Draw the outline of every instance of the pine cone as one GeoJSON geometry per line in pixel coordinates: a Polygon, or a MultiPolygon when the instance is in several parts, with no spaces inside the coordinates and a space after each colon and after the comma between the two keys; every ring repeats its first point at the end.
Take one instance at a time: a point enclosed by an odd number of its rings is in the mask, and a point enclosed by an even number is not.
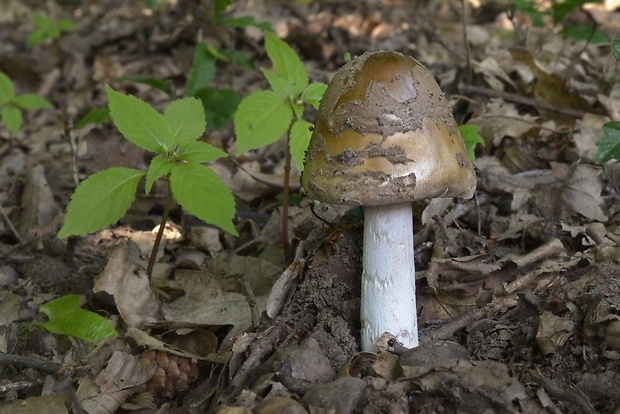
{"type": "Polygon", "coordinates": [[[187,391],[198,375],[199,371],[197,363],[193,362],[189,359],[162,351],[150,350],[142,354],[141,360],[146,363],[154,361],[159,365],[153,377],[144,386],[143,390],[155,394],[160,394],[168,399],[175,399],[178,395],[187,391]]]}

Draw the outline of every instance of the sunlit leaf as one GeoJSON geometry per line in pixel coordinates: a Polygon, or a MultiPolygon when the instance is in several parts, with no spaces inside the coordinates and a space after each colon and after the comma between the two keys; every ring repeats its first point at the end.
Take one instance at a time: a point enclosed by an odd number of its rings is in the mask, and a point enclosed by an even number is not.
{"type": "Polygon", "coordinates": [[[269,91],[259,91],[247,97],[242,101],[237,110],[234,117],[234,124],[237,137],[237,154],[241,154],[249,150],[266,146],[274,142],[284,135],[289,127],[292,119],[292,111],[289,105],[280,98],[275,92],[269,91]]]}
{"type": "Polygon", "coordinates": [[[15,96],[15,92],[14,87],[11,80],[7,75],[0,71],[0,105],[3,105],[7,103],[15,96]]]}
{"type": "Polygon", "coordinates": [[[178,159],[183,161],[195,163],[205,163],[224,157],[228,157],[227,153],[205,142],[199,141],[192,141],[184,144],[178,148],[178,159]]]}
{"type": "Polygon", "coordinates": [[[108,320],[96,313],[81,308],[79,303],[80,299],[79,295],[66,295],[45,304],[40,307],[40,311],[44,313],[48,316],[49,321],[40,325],[51,333],[71,336],[96,344],[106,339],[116,337],[117,333],[112,325],[108,320]]]}
{"type": "Polygon", "coordinates": [[[312,134],[311,129],[313,125],[309,122],[302,119],[295,121],[291,129],[290,146],[291,156],[299,171],[303,171],[304,165],[305,154],[307,150],[310,140],[312,134]]]}
{"type": "Polygon", "coordinates": [[[266,31],[265,36],[265,46],[268,55],[273,64],[273,68],[277,75],[289,82],[292,88],[292,92],[295,96],[300,94],[305,89],[309,82],[307,72],[302,62],[294,50],[285,42],[272,33],[266,31]]]}
{"type": "Polygon", "coordinates": [[[3,106],[0,110],[0,117],[3,122],[12,135],[16,136],[23,122],[22,114],[20,110],[16,107],[10,104],[3,106]]]}
{"type": "Polygon", "coordinates": [[[315,83],[311,83],[303,92],[301,96],[301,100],[306,103],[312,106],[316,109],[318,109],[321,100],[327,88],[326,84],[319,82],[315,83]]]}
{"type": "Polygon", "coordinates": [[[204,165],[191,163],[184,164],[176,163],[170,174],[170,181],[173,194],[180,205],[191,214],[206,222],[217,226],[233,235],[238,235],[232,221],[235,214],[235,200],[230,190],[217,174],[204,165]]]}
{"type": "Polygon", "coordinates": [[[204,109],[201,101],[195,98],[186,98],[173,101],[164,111],[164,116],[173,128],[174,145],[178,145],[187,142],[194,141],[201,137],[205,131],[206,125],[204,109]]]}
{"type": "Polygon", "coordinates": [[[480,126],[471,124],[464,125],[459,125],[459,132],[463,140],[468,154],[471,160],[475,160],[475,155],[474,151],[477,144],[482,144],[480,145],[485,146],[485,142],[483,138],[479,135],[480,126]]]}
{"type": "Polygon", "coordinates": [[[126,139],[138,146],[149,151],[161,153],[166,152],[172,147],[174,140],[174,132],[172,127],[166,118],[145,102],[131,95],[125,95],[115,91],[107,85],[105,86],[109,101],[110,113],[116,126],[126,139]]]}
{"type": "Polygon", "coordinates": [[[17,96],[13,98],[12,102],[19,107],[26,109],[47,109],[53,107],[52,103],[46,99],[36,94],[30,93],[25,93],[17,96]]]}
{"type": "Polygon", "coordinates": [[[146,174],[145,193],[149,194],[154,183],[154,182],[158,180],[164,176],[169,174],[171,170],[175,163],[174,161],[167,159],[163,155],[159,155],[154,157],[151,161],[149,168],[146,174]]]}
{"type": "Polygon", "coordinates": [[[65,238],[74,235],[86,234],[100,230],[118,221],[126,212],[134,200],[139,181],[145,176],[146,172],[122,167],[116,167],[93,174],[79,185],[72,197],[68,206],[64,224],[58,234],[58,238],[65,238]]]}
{"type": "Polygon", "coordinates": [[[603,136],[597,140],[595,144],[599,148],[595,156],[596,163],[604,163],[612,159],[620,159],[620,121],[612,121],[603,125],[603,136]]]}

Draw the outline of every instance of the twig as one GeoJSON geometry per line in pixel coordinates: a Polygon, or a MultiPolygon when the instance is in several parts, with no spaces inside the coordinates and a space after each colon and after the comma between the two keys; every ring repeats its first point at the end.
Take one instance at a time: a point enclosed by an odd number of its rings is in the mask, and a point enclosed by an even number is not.
{"type": "Polygon", "coordinates": [[[10,220],[8,216],[5,212],[1,204],[0,206],[0,214],[5,221],[7,225],[18,242],[19,244],[23,244],[24,242],[19,233],[10,220]]]}
{"type": "Polygon", "coordinates": [[[530,374],[535,381],[550,395],[556,399],[571,403],[578,409],[577,411],[589,414],[595,414],[596,411],[587,398],[579,394],[577,391],[561,388],[555,384],[550,380],[543,376],[537,366],[535,369],[530,370],[530,374]]]}
{"type": "MultiPolygon", "coordinates": [[[[282,190],[283,188],[283,182],[276,182],[272,180],[265,174],[254,172],[245,168],[243,165],[234,159],[229,159],[241,170],[250,176],[254,180],[271,188],[282,190]]],[[[289,188],[291,192],[296,192],[301,189],[301,185],[298,180],[293,180],[295,181],[289,182],[289,188]]]]}
{"type": "Polygon", "coordinates": [[[36,358],[10,354],[0,352],[0,363],[6,363],[6,364],[24,367],[27,367],[52,373],[57,373],[63,365],[61,363],[41,360],[36,358]]]}
{"type": "Polygon", "coordinates": [[[461,18],[465,55],[467,75],[467,82],[469,86],[472,81],[472,73],[470,51],[470,47],[468,42],[466,22],[467,18],[467,0],[461,0],[462,7],[461,18]]]}
{"type": "Polygon", "coordinates": [[[246,379],[260,364],[267,355],[273,350],[275,343],[285,336],[288,327],[282,322],[277,322],[268,334],[264,337],[255,341],[255,342],[250,345],[250,354],[244,362],[239,368],[232,379],[230,384],[231,386],[239,389],[246,379]]]}
{"type": "Polygon", "coordinates": [[[289,291],[292,283],[299,275],[304,265],[305,261],[303,257],[304,253],[303,242],[301,242],[297,248],[294,260],[292,262],[273,285],[270,291],[267,302],[266,309],[267,316],[273,319],[279,314],[284,304],[286,299],[289,295],[289,291]]]}
{"type": "Polygon", "coordinates": [[[256,298],[254,294],[253,290],[250,284],[244,276],[240,276],[237,280],[240,287],[248,303],[250,310],[251,315],[252,325],[255,329],[259,325],[260,315],[258,310],[256,298]]]}
{"type": "Polygon", "coordinates": [[[494,90],[482,87],[469,85],[460,85],[460,92],[464,94],[478,94],[491,97],[496,97],[504,99],[504,100],[519,103],[525,105],[566,115],[577,118],[581,118],[587,113],[584,110],[566,107],[561,107],[548,102],[512,93],[494,90]]]}

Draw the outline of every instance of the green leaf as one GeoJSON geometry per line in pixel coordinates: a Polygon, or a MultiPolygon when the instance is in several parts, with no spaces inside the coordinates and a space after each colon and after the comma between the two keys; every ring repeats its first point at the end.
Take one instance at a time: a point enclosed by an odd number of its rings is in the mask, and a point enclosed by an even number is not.
{"type": "Polygon", "coordinates": [[[301,60],[292,48],[285,42],[272,33],[266,31],[265,36],[265,46],[269,57],[272,62],[275,71],[277,75],[287,80],[292,87],[292,91],[295,96],[301,94],[308,84],[308,74],[301,60]]]}
{"type": "Polygon", "coordinates": [[[254,68],[253,60],[246,54],[240,51],[236,50],[232,50],[224,48],[221,51],[226,54],[229,58],[230,63],[242,69],[249,70],[253,70],[254,68]]]}
{"type": "Polygon", "coordinates": [[[68,206],[64,224],[58,234],[58,238],[65,238],[74,235],[79,235],[98,231],[118,221],[126,212],[134,201],[138,184],[141,178],[145,176],[145,172],[122,167],[115,167],[93,174],[78,186],[68,206]]]}
{"type": "Polygon", "coordinates": [[[33,17],[33,21],[35,25],[35,30],[28,34],[27,41],[27,45],[30,47],[36,46],[41,44],[48,38],[54,38],[54,31],[52,26],[52,22],[46,16],[39,14],[35,14],[33,17]]]}
{"type": "Polygon", "coordinates": [[[33,21],[34,23],[36,28],[38,28],[48,30],[51,28],[52,24],[51,20],[46,17],[45,15],[40,14],[36,14],[34,15],[33,16],[33,21]]]}
{"type": "Polygon", "coordinates": [[[596,163],[604,163],[612,159],[620,159],[620,121],[612,121],[603,125],[603,136],[596,141],[595,144],[599,148],[595,156],[596,163]]]}
{"type": "Polygon", "coordinates": [[[464,142],[466,150],[471,160],[475,160],[475,155],[474,150],[476,145],[480,144],[485,147],[485,141],[479,134],[480,127],[478,125],[470,124],[460,125],[458,128],[461,136],[464,142]]]}
{"type": "Polygon", "coordinates": [[[32,31],[27,37],[27,46],[30,47],[34,47],[44,43],[47,38],[50,37],[48,33],[39,29],[32,31]]]}
{"type": "Polygon", "coordinates": [[[77,24],[73,20],[65,18],[58,20],[57,27],[63,32],[68,32],[75,31],[77,28],[77,24]]]}
{"type": "Polygon", "coordinates": [[[215,15],[215,19],[217,22],[220,18],[222,12],[231,4],[233,0],[213,0],[214,9],[215,15]]]}
{"type": "Polygon", "coordinates": [[[49,321],[40,325],[51,333],[71,336],[96,344],[106,339],[116,337],[117,333],[111,323],[105,318],[96,313],[80,308],[80,295],[66,295],[45,304],[40,307],[40,311],[48,315],[49,321]]]}
{"type": "Polygon", "coordinates": [[[138,146],[149,151],[161,153],[166,152],[172,148],[174,141],[173,134],[174,136],[173,128],[165,117],[143,101],[131,95],[125,95],[115,91],[106,84],[106,91],[108,96],[110,112],[116,126],[126,139],[138,146]]]}
{"type": "Polygon", "coordinates": [[[235,200],[229,188],[214,172],[204,165],[191,163],[187,164],[176,163],[170,174],[170,184],[175,198],[182,207],[191,214],[206,222],[217,226],[237,237],[238,234],[232,222],[235,212],[235,200]]]}
{"type": "Polygon", "coordinates": [[[291,84],[285,79],[279,76],[273,71],[265,68],[261,68],[261,70],[273,90],[278,96],[285,101],[288,101],[289,97],[292,97],[293,93],[293,88],[291,84]]]}
{"type": "Polygon", "coordinates": [[[87,113],[79,120],[73,125],[73,129],[76,130],[82,128],[87,125],[92,123],[95,124],[100,124],[104,122],[110,118],[110,111],[108,107],[103,108],[96,108],[91,110],[87,113]]]}
{"type": "Polygon", "coordinates": [[[312,134],[311,129],[314,124],[302,119],[298,119],[293,125],[291,129],[290,148],[292,158],[300,172],[302,172],[304,168],[304,162],[305,156],[310,140],[312,134]]]}
{"type": "Polygon", "coordinates": [[[162,155],[157,155],[152,159],[148,170],[146,174],[145,193],[149,194],[154,183],[156,181],[165,176],[169,174],[175,164],[175,162],[166,158],[162,155]]]}
{"type": "Polygon", "coordinates": [[[237,28],[241,28],[245,29],[249,26],[257,27],[266,32],[273,32],[273,29],[270,23],[266,22],[257,22],[254,16],[247,15],[235,18],[227,18],[222,20],[222,23],[230,27],[237,28]]]}
{"type": "Polygon", "coordinates": [[[612,41],[611,46],[612,44],[612,56],[613,56],[615,60],[620,61],[620,38],[614,38],[612,41]]]}
{"type": "Polygon", "coordinates": [[[236,91],[232,89],[225,89],[205,88],[197,93],[196,97],[200,99],[204,108],[207,124],[207,130],[212,131],[221,129],[232,121],[235,112],[241,101],[236,91]]]}
{"type": "Polygon", "coordinates": [[[303,92],[301,96],[301,100],[306,103],[312,106],[316,109],[318,109],[321,100],[328,86],[324,83],[318,82],[309,85],[303,92]]]}
{"type": "Polygon", "coordinates": [[[24,109],[46,109],[54,107],[48,100],[36,94],[30,93],[25,93],[27,94],[22,94],[15,97],[12,100],[14,104],[24,109]]]}
{"type": "Polygon", "coordinates": [[[199,141],[193,141],[184,144],[178,148],[177,155],[178,160],[180,160],[192,163],[205,163],[224,157],[228,157],[227,153],[205,142],[199,141]]]}
{"type": "Polygon", "coordinates": [[[234,126],[237,137],[237,155],[241,154],[251,149],[259,148],[273,143],[285,134],[292,120],[292,111],[289,105],[280,98],[275,92],[269,91],[259,91],[247,97],[242,101],[237,110],[234,117],[234,126]]]}
{"type": "Polygon", "coordinates": [[[11,134],[11,135],[16,136],[23,122],[22,114],[20,110],[16,107],[9,103],[0,109],[0,117],[11,134]]]}
{"type": "Polygon", "coordinates": [[[173,85],[172,81],[168,80],[163,80],[151,77],[146,76],[136,75],[137,76],[117,77],[112,80],[115,82],[133,82],[138,83],[145,84],[162,91],[169,96],[173,96],[173,85]]]}
{"type": "Polygon", "coordinates": [[[561,32],[562,35],[570,39],[577,41],[586,40],[590,40],[592,44],[597,44],[606,43],[608,40],[604,32],[599,29],[589,25],[578,23],[573,24],[569,24],[565,25],[561,32]]]}
{"type": "Polygon", "coordinates": [[[215,47],[215,46],[208,44],[206,46],[208,52],[215,58],[224,61],[224,62],[229,63],[230,59],[226,54],[215,47]]]}
{"type": "Polygon", "coordinates": [[[185,87],[184,97],[195,96],[198,91],[208,86],[212,81],[215,74],[215,58],[208,50],[207,46],[202,43],[198,43],[195,48],[192,65],[185,87]]]}
{"type": "Polygon", "coordinates": [[[201,137],[205,131],[206,125],[204,109],[200,100],[192,97],[175,100],[164,110],[164,116],[169,122],[173,129],[174,145],[178,145],[187,142],[194,141],[201,137]]]}
{"type": "Polygon", "coordinates": [[[0,106],[5,104],[9,102],[15,95],[14,87],[11,80],[7,75],[0,71],[0,106]]]}

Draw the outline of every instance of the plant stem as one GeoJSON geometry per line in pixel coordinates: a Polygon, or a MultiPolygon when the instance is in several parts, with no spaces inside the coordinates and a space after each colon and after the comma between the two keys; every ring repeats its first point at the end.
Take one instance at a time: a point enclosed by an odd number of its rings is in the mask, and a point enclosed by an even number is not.
{"type": "Polygon", "coordinates": [[[146,271],[147,275],[150,281],[152,274],[153,270],[156,260],[158,250],[162,239],[165,228],[166,223],[169,216],[169,212],[172,204],[172,190],[170,185],[170,181],[168,179],[167,184],[167,195],[166,202],[158,231],[149,260],[146,271]]]}
{"type": "Polygon", "coordinates": [[[282,200],[283,203],[281,212],[282,216],[282,239],[285,262],[287,263],[292,260],[290,242],[288,236],[288,218],[289,196],[289,187],[291,163],[290,141],[291,129],[293,124],[292,121],[287,134],[286,141],[284,176],[284,182],[282,200]]]}

